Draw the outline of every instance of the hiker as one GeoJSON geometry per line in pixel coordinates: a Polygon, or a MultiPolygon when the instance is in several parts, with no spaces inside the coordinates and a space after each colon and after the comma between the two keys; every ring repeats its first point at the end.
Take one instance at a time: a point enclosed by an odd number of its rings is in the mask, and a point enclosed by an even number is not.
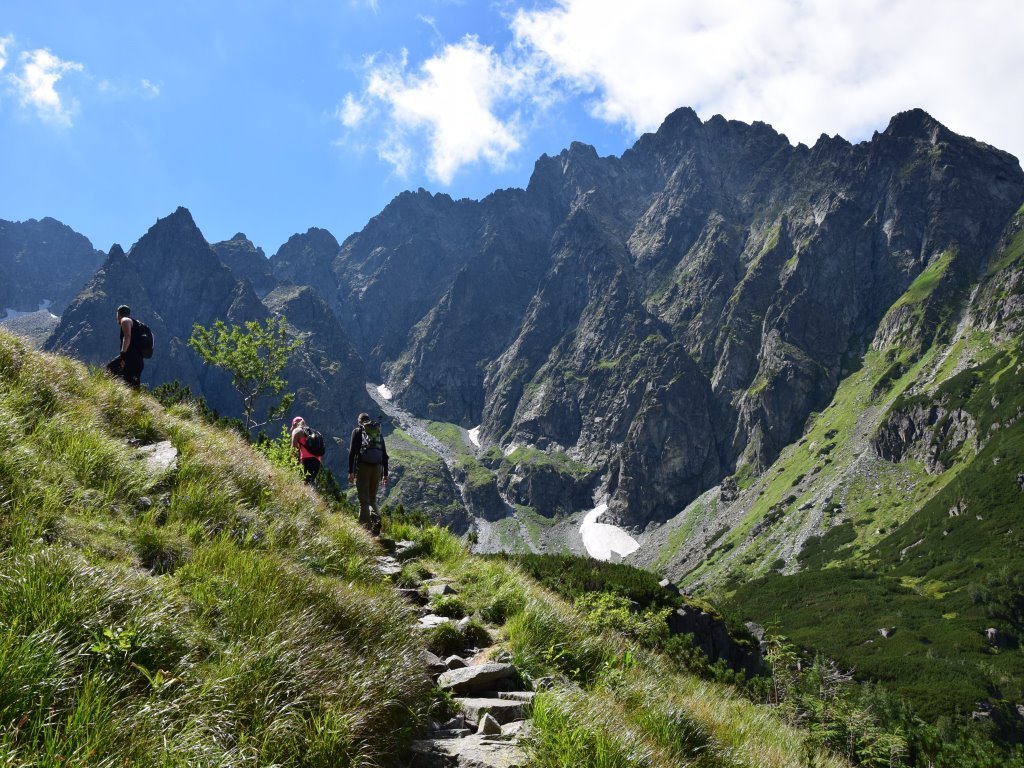
{"type": "Polygon", "coordinates": [[[348,479],[349,484],[356,484],[360,508],[358,521],[375,535],[380,533],[381,520],[377,507],[377,495],[380,484],[388,485],[388,456],[379,422],[373,421],[368,413],[361,413],[357,420],[357,426],[352,433],[350,445],[348,479]]]}
{"type": "Polygon", "coordinates": [[[106,367],[109,372],[115,376],[123,379],[131,388],[139,389],[141,382],[141,376],[144,366],[143,354],[140,344],[139,334],[133,333],[136,323],[131,317],[130,307],[126,305],[120,305],[117,309],[117,320],[120,330],[120,354],[109,362],[106,367]]]}
{"type": "Polygon", "coordinates": [[[321,468],[324,449],[323,441],[318,432],[309,427],[301,416],[297,416],[292,420],[291,439],[291,446],[297,453],[303,469],[303,473],[306,484],[313,485],[321,468]]]}

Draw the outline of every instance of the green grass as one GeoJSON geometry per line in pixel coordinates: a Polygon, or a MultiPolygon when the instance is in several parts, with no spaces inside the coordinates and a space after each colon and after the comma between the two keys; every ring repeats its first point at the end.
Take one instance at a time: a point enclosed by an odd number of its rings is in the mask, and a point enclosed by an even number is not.
{"type": "Polygon", "coordinates": [[[410,629],[414,616],[371,567],[372,543],[349,518],[328,507],[286,471],[270,466],[233,434],[209,427],[185,405],[167,413],[152,400],[63,359],[33,353],[9,336],[0,334],[0,574],[0,752],[6,765],[353,765],[405,755],[415,725],[427,717],[432,688],[419,656],[421,641],[410,629]],[[178,470],[151,477],[128,441],[170,440],[179,451],[178,470]]]}
{"type": "Polygon", "coordinates": [[[463,435],[463,431],[459,426],[450,423],[433,421],[428,423],[427,430],[430,434],[461,456],[472,456],[473,452],[463,435]]]}
{"type": "Polygon", "coordinates": [[[560,472],[579,478],[584,478],[594,473],[595,469],[588,465],[571,459],[566,453],[559,451],[549,453],[533,448],[518,447],[504,459],[510,465],[549,466],[560,472]]]}

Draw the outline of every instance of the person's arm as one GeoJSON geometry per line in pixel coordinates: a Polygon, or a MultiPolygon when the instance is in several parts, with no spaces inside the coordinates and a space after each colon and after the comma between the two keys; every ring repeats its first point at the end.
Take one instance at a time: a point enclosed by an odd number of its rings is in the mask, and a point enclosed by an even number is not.
{"type": "Polygon", "coordinates": [[[120,322],[122,332],[121,355],[126,354],[130,346],[132,333],[133,323],[130,317],[123,317],[120,322]]]}
{"type": "Polygon", "coordinates": [[[382,483],[386,486],[388,482],[388,455],[383,435],[381,435],[382,461],[382,483]]]}

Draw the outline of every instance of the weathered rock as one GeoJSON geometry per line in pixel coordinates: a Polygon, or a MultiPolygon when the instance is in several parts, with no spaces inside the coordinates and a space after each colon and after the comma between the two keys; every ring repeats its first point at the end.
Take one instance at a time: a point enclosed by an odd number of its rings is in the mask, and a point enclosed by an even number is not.
{"type": "Polygon", "coordinates": [[[513,740],[505,740],[500,737],[480,735],[472,735],[465,738],[426,740],[415,742],[413,746],[414,757],[411,768],[527,768],[527,758],[524,750],[513,740]]]}
{"type": "Polygon", "coordinates": [[[379,573],[389,579],[394,580],[402,573],[402,565],[395,558],[388,556],[378,556],[376,559],[376,566],[379,573]]]}
{"type": "Polygon", "coordinates": [[[146,472],[151,475],[158,475],[168,472],[173,472],[177,467],[178,450],[169,441],[162,441],[157,443],[140,447],[138,453],[146,465],[146,472]]]}
{"type": "Polygon", "coordinates": [[[443,690],[448,690],[454,693],[466,693],[482,691],[486,690],[497,681],[514,678],[517,673],[513,665],[505,663],[486,663],[461,669],[447,671],[438,679],[438,687],[443,690]]]}
{"type": "Polygon", "coordinates": [[[1008,635],[997,628],[991,627],[984,631],[986,642],[991,646],[995,648],[1006,648],[1013,646],[1013,639],[1008,635]]]}
{"type": "Polygon", "coordinates": [[[422,657],[427,668],[430,673],[439,675],[447,670],[448,668],[445,662],[436,655],[427,650],[423,650],[422,657]]]}
{"type": "Polygon", "coordinates": [[[456,701],[464,716],[468,727],[477,728],[485,715],[489,715],[499,723],[503,724],[522,719],[525,713],[524,702],[513,700],[488,697],[470,697],[468,698],[457,698],[456,701]]]}
{"type": "Polygon", "coordinates": [[[487,712],[480,718],[476,733],[483,735],[496,735],[502,733],[502,725],[494,716],[487,712]]]}
{"type": "Polygon", "coordinates": [[[454,623],[452,619],[448,617],[440,616],[433,614],[429,614],[419,618],[417,624],[420,629],[428,629],[445,624],[454,623]]]}
{"type": "Polygon", "coordinates": [[[447,670],[462,669],[469,666],[466,660],[456,655],[452,655],[445,659],[444,662],[447,670]]]}
{"type": "Polygon", "coordinates": [[[885,639],[888,639],[894,635],[896,631],[896,627],[894,626],[892,627],[886,627],[880,628],[876,631],[885,639]]]}

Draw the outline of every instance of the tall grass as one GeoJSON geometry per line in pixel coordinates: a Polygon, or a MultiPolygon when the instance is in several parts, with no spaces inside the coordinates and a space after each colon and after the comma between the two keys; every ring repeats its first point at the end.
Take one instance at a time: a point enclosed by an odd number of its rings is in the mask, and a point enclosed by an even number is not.
{"type": "Polygon", "coordinates": [[[413,617],[403,601],[373,568],[374,544],[356,524],[328,506],[291,474],[269,464],[236,435],[207,426],[187,404],[166,412],[149,398],[69,361],[32,352],[0,332],[0,765],[123,766],[342,766],[399,764],[432,702],[431,684],[422,660],[423,639],[412,630],[413,617]],[[135,446],[169,439],[179,453],[176,469],[150,475],[135,446]]]}

